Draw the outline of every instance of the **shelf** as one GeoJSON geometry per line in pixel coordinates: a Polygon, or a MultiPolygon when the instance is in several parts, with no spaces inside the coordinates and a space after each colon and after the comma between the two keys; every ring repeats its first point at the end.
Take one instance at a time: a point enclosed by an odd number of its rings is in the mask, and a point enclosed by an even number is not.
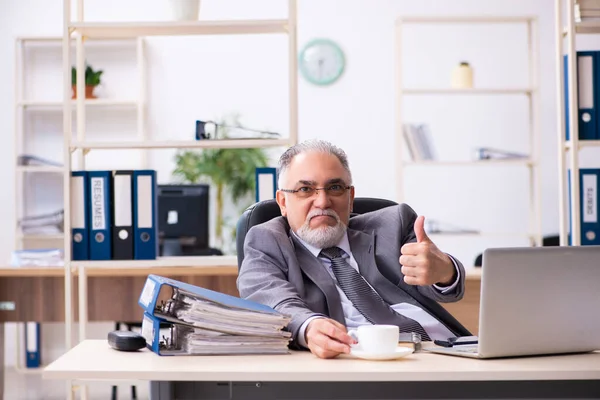
{"type": "MultiPolygon", "coordinates": [[[[237,268],[237,256],[183,256],[181,257],[160,257],[155,260],[117,260],[95,261],[71,261],[71,265],[75,267],[82,266],[86,268],[90,268],[109,269],[113,270],[117,269],[136,268],[145,269],[149,268],[180,267],[215,267],[217,268],[233,266],[237,268]]],[[[119,271],[113,271],[112,274],[119,271]]]]}
{"type": "Polygon", "coordinates": [[[474,88],[470,89],[448,88],[406,88],[402,90],[403,94],[414,94],[412,95],[425,94],[462,95],[506,95],[525,94],[529,95],[536,90],[533,88],[527,88],[474,88]]]}
{"type": "MultiPolygon", "coordinates": [[[[102,99],[89,99],[84,101],[85,106],[112,107],[136,107],[138,104],[138,102],[134,100],[124,100],[102,99]]],[[[62,109],[63,105],[63,101],[22,101],[16,105],[26,108],[51,108],[62,109]]],[[[71,101],[74,108],[77,104],[76,100],[71,101]]]]}
{"type": "Polygon", "coordinates": [[[278,147],[285,147],[289,145],[289,139],[231,139],[227,140],[209,139],[194,141],[190,140],[174,141],[148,141],[144,142],[140,141],[104,142],[73,142],[70,149],[158,149],[181,148],[251,148],[278,147]]]}
{"type": "MultiPolygon", "coordinates": [[[[600,140],[578,140],[578,147],[579,149],[587,147],[600,147],[600,140]]],[[[571,141],[567,141],[565,142],[564,143],[565,149],[570,150],[573,148],[573,142],[571,141]]]]}
{"type": "Polygon", "coordinates": [[[0,267],[0,276],[3,277],[63,277],[65,271],[64,267],[48,267],[28,266],[23,267],[0,267]]]}
{"type": "MultiPolygon", "coordinates": [[[[600,19],[598,20],[594,20],[578,22],[575,23],[575,33],[580,34],[600,34],[600,19]]],[[[566,26],[563,30],[563,36],[566,36],[568,32],[566,26]]]]}
{"type": "Polygon", "coordinates": [[[64,239],[64,235],[62,234],[19,234],[18,237],[21,240],[49,240],[47,241],[56,240],[60,240],[64,239]]]}
{"type": "MultiPolygon", "coordinates": [[[[164,276],[238,276],[237,256],[206,256],[204,257],[177,257],[146,261],[119,261],[115,260],[101,261],[84,261],[72,262],[71,272],[74,277],[79,275],[79,266],[85,266],[87,277],[145,277],[149,274],[164,276]]],[[[5,266],[0,268],[0,277],[64,277],[65,267],[49,267],[31,266],[15,267],[5,266]]]]}
{"type": "Polygon", "coordinates": [[[287,33],[288,19],[279,20],[242,20],[220,21],[168,21],[146,22],[75,22],[70,24],[71,30],[88,38],[128,38],[144,36],[202,35],[250,34],[287,33]]]}
{"type": "Polygon", "coordinates": [[[534,160],[528,159],[510,159],[508,160],[491,160],[469,161],[413,161],[404,163],[405,166],[480,166],[484,165],[488,166],[493,165],[526,165],[531,166],[535,164],[534,160]]]}
{"type": "Polygon", "coordinates": [[[16,171],[19,172],[42,173],[62,173],[66,170],[62,167],[50,166],[16,166],[16,171]]]}
{"type": "MultiPolygon", "coordinates": [[[[16,40],[26,43],[30,43],[49,44],[56,47],[62,46],[63,36],[28,36],[26,37],[17,37],[16,40]]],[[[116,41],[123,42],[131,41],[132,44],[135,44],[134,38],[125,38],[125,40],[122,38],[107,38],[99,40],[94,40],[86,41],[85,44],[87,45],[91,43],[96,44],[100,44],[105,41],[108,42],[112,42],[116,41]]],[[[75,38],[72,38],[72,45],[75,46],[76,42],[75,38]]]]}
{"type": "Polygon", "coordinates": [[[424,16],[405,16],[397,18],[397,22],[406,23],[430,23],[434,24],[447,23],[455,23],[459,24],[466,23],[526,23],[536,19],[536,16],[459,16],[442,16],[438,17],[424,16]]]}

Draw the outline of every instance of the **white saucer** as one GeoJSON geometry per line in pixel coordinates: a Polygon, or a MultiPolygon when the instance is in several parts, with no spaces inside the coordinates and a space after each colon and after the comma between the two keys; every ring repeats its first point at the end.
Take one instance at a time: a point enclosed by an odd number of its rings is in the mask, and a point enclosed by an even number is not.
{"type": "Polygon", "coordinates": [[[397,347],[394,352],[388,353],[369,353],[362,350],[358,348],[352,348],[350,354],[355,357],[367,360],[394,360],[408,355],[413,353],[413,349],[405,347],[397,347]]]}

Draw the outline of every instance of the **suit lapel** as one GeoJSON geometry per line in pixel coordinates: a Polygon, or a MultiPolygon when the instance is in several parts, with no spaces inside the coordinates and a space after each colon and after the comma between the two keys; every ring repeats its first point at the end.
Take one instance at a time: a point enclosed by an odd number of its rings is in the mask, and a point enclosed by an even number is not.
{"type": "MultiPolygon", "coordinates": [[[[398,287],[416,299],[421,299],[422,297],[414,287],[403,282],[399,282],[397,286],[392,282],[382,275],[377,265],[375,257],[375,234],[369,234],[359,231],[348,229],[348,239],[352,253],[358,265],[360,273],[369,283],[388,303],[393,304],[397,302],[395,298],[398,287]]],[[[398,262],[398,269],[401,267],[398,262]]]]}
{"type": "Polygon", "coordinates": [[[346,324],[345,319],[341,305],[341,300],[337,291],[334,281],[325,268],[322,263],[291,234],[290,237],[295,250],[299,265],[302,270],[315,284],[324,294],[327,300],[327,305],[329,312],[329,316],[344,325],[346,324]]]}

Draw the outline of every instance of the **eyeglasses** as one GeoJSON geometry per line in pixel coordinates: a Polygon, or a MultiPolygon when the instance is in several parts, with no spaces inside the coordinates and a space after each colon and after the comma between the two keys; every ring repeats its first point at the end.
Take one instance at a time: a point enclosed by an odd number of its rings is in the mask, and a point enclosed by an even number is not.
{"type": "Polygon", "coordinates": [[[354,186],[346,186],[339,184],[333,184],[320,188],[308,186],[304,186],[294,190],[290,189],[280,189],[281,191],[289,193],[294,193],[297,197],[302,198],[309,198],[316,194],[319,190],[324,190],[328,196],[337,197],[344,195],[348,189],[352,188],[354,186]]]}

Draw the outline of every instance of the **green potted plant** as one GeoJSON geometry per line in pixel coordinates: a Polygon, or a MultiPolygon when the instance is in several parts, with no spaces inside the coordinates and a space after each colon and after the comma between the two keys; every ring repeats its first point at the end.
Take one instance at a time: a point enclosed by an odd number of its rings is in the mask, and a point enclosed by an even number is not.
{"type": "MultiPolygon", "coordinates": [[[[90,65],[86,65],[85,74],[85,99],[95,99],[96,97],[93,92],[96,86],[98,86],[101,82],[101,76],[104,72],[102,70],[94,71],[90,65]]],[[[77,83],[76,68],[72,66],[72,98],[75,99],[77,95],[76,85],[77,83]]]]}
{"type": "MultiPolygon", "coordinates": [[[[183,180],[183,182],[192,184],[202,182],[211,184],[216,193],[216,218],[215,227],[216,245],[222,248],[225,244],[224,230],[226,223],[224,212],[225,196],[229,195],[233,204],[241,211],[254,201],[248,201],[240,207],[239,203],[250,196],[254,197],[255,185],[255,168],[268,166],[269,158],[265,150],[260,148],[231,149],[220,148],[192,150],[179,151],[175,157],[176,167],[172,174],[183,180]]],[[[227,138],[227,126],[236,126],[241,127],[236,117],[232,117],[234,123],[228,122],[219,123],[219,133],[221,138],[227,138]]],[[[235,236],[235,229],[232,229],[232,236],[235,236]]]]}

